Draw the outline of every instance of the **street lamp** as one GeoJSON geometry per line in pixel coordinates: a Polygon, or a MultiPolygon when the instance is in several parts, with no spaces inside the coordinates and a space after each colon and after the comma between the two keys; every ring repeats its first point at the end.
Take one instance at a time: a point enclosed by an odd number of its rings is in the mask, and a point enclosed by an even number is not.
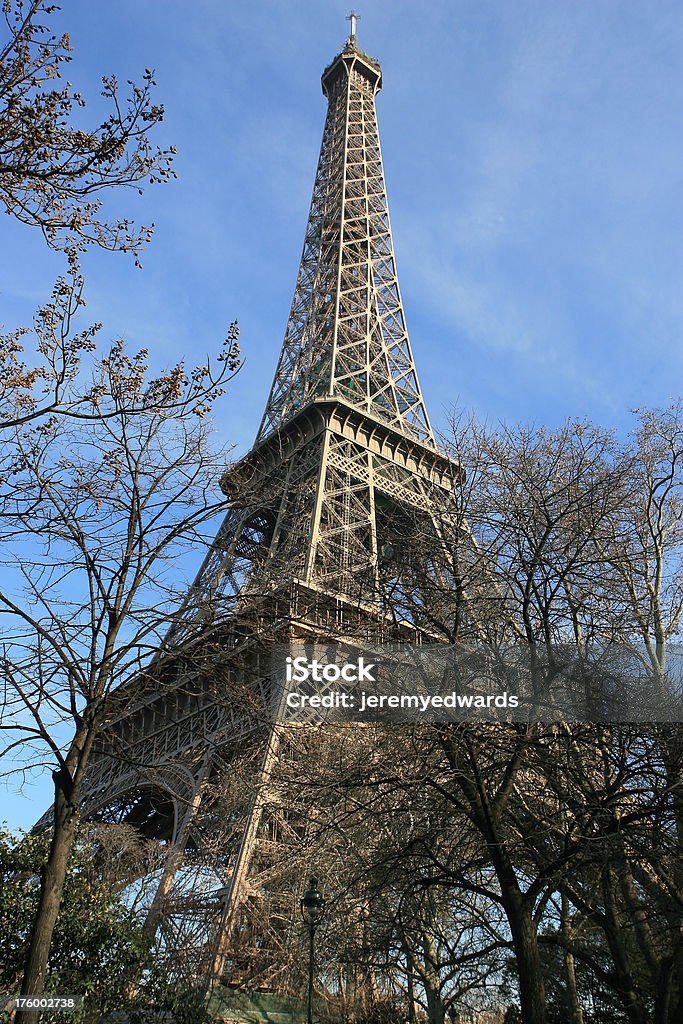
{"type": "Polygon", "coordinates": [[[307,1014],[307,1024],[313,1024],[312,1008],[314,971],[314,942],[316,929],[322,919],[325,909],[325,900],[318,888],[318,879],[312,876],[308,890],[300,898],[300,908],[302,917],[309,930],[309,968],[307,1014]]]}

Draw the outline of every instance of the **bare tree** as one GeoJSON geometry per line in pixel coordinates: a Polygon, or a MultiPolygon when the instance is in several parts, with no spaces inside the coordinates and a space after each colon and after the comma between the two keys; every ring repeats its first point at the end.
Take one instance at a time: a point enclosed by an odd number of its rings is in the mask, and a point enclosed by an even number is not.
{"type": "Polygon", "coordinates": [[[89,415],[83,418],[53,416],[20,426],[15,433],[3,489],[3,529],[0,546],[5,569],[0,608],[4,621],[1,667],[4,697],[1,727],[7,738],[5,756],[21,751],[25,763],[53,766],[55,802],[52,839],[23,987],[24,995],[42,992],[51,935],[58,912],[66,865],[78,821],[81,788],[98,732],[106,718],[109,694],[124,680],[145,670],[174,617],[183,589],[182,554],[204,542],[203,528],[224,508],[224,497],[215,491],[226,456],[212,447],[204,415],[215,394],[203,367],[187,374],[181,366],[154,378],[148,373],[144,351],[129,355],[121,342],[94,363],[89,415]]]}
{"type": "Polygon", "coordinates": [[[72,58],[69,35],[56,33],[49,23],[58,7],[47,0],[6,0],[2,8],[6,38],[0,48],[0,196],[6,212],[27,224],[39,227],[50,247],[83,249],[93,244],[109,250],[132,251],[138,264],[140,251],[150,239],[153,227],[136,227],[130,220],[102,217],[102,195],[112,189],[134,188],[140,192],[143,182],[166,181],[175,174],[172,169],[173,147],[163,150],[150,142],[150,131],[163,120],[164,108],[153,101],[154,78],[151,69],[145,69],[141,85],[129,82],[130,95],[123,101],[115,75],[102,78],[102,94],[111,109],[105,119],[86,128],[80,126],[75,112],[86,105],[84,100],[63,77],[63,71],[72,58]]]}
{"type": "Polygon", "coordinates": [[[664,409],[643,409],[638,412],[639,422],[631,436],[629,470],[626,492],[629,498],[611,518],[609,535],[596,538],[599,552],[605,564],[611,566],[617,578],[619,602],[625,613],[620,637],[641,658],[645,650],[649,668],[661,681],[666,673],[668,645],[682,637],[681,625],[683,613],[683,404],[679,401],[664,409]]]}
{"type": "MultiPolygon", "coordinates": [[[[482,896],[504,911],[508,942],[515,955],[523,1021],[538,1024],[546,1018],[544,949],[553,942],[565,952],[565,989],[576,1019],[580,1017],[574,963],[615,994],[628,1021],[670,1024],[680,1015],[680,830],[677,818],[681,790],[678,727],[595,725],[503,724],[491,727],[465,723],[413,729],[402,753],[392,744],[387,758],[364,756],[353,773],[330,784],[357,795],[365,836],[400,834],[394,858],[410,872],[407,839],[413,828],[425,860],[415,860],[413,884],[482,896]],[[412,794],[397,817],[381,800],[369,800],[373,786],[377,792],[404,788],[412,794]],[[598,929],[608,966],[580,939],[582,927],[598,929]],[[423,792],[442,802],[442,821],[418,812],[423,792]],[[465,857],[465,834],[472,835],[476,857],[465,857]],[[419,753],[421,769],[408,770],[419,753]]],[[[514,644],[525,649],[530,670],[551,684],[559,651],[571,645],[588,687],[597,683],[589,651],[623,645],[657,678],[663,673],[666,644],[676,637],[680,615],[680,434],[678,409],[643,413],[640,428],[625,445],[589,423],[569,423],[556,432],[533,428],[487,430],[470,421],[455,431],[450,449],[466,473],[450,507],[436,510],[437,529],[423,516],[403,517],[404,536],[392,536],[393,558],[385,570],[384,608],[429,636],[460,644],[487,644],[493,651],[514,644]]]]}
{"type": "Polygon", "coordinates": [[[140,85],[130,82],[124,98],[113,75],[101,80],[107,112],[103,119],[87,125],[84,99],[62,75],[72,58],[69,36],[54,29],[56,6],[44,0],[7,0],[2,7],[6,36],[0,43],[0,197],[7,214],[40,229],[49,247],[66,252],[69,270],[57,280],[51,299],[35,314],[32,330],[21,328],[0,337],[0,555],[5,565],[0,605],[4,626],[1,662],[5,701],[1,718],[5,752],[20,773],[28,763],[52,767],[55,791],[52,840],[23,985],[24,994],[39,994],[78,817],[81,790],[96,738],[106,718],[110,693],[129,675],[144,672],[174,615],[182,591],[182,553],[202,541],[204,527],[223,506],[224,498],[214,492],[225,460],[212,446],[204,417],[240,364],[237,324],[233,324],[215,362],[187,368],[182,361],[164,372],[149,373],[146,349],[130,354],[121,340],[96,353],[100,324],[78,328],[84,285],[76,254],[90,246],[132,252],[136,263],[153,230],[106,213],[107,194],[171,179],[174,148],[154,146],[151,136],[165,113],[154,99],[154,73],[146,68],[140,85]]]}
{"type": "MultiPolygon", "coordinates": [[[[5,446],[0,458],[11,458],[14,432],[49,417],[93,422],[118,415],[118,407],[107,404],[108,384],[103,372],[109,365],[114,373],[119,362],[123,373],[127,359],[122,341],[116,342],[100,360],[93,362],[98,336],[103,324],[97,322],[78,331],[78,318],[84,307],[84,281],[77,258],[72,252],[68,260],[68,272],[58,278],[49,301],[39,308],[34,316],[32,328],[24,327],[0,336],[0,430],[5,446]],[[23,347],[27,339],[31,340],[30,354],[26,354],[23,347]]],[[[126,408],[129,414],[144,413],[163,407],[169,414],[186,412],[201,416],[209,410],[211,403],[223,394],[225,386],[240,366],[239,334],[237,323],[230,325],[223,347],[212,364],[208,356],[205,364],[187,368],[183,360],[156,376],[138,381],[148,350],[141,351],[129,388],[126,408]]]]}

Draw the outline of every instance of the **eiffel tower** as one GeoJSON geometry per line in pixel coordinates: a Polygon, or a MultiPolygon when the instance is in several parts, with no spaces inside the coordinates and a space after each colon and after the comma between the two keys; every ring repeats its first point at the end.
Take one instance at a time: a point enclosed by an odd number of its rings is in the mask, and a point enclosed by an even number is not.
{"type": "Polygon", "coordinates": [[[433,537],[443,532],[441,511],[458,479],[458,468],[437,449],[416,374],[397,277],[375,107],[382,80],[380,65],[358,47],[354,14],[350,37],[321,77],[328,107],[300,266],[285,337],[265,412],[252,450],[226,472],[221,485],[232,503],[165,648],[147,678],[122,689],[90,776],[86,809],[95,816],[135,825],[143,835],[162,841],[167,857],[154,876],[156,891],[149,904],[148,921],[167,951],[190,950],[198,974],[276,988],[279,980],[268,972],[264,933],[283,937],[297,915],[299,891],[291,886],[292,865],[304,881],[311,862],[300,820],[277,799],[279,768],[306,745],[306,730],[270,724],[257,712],[273,698],[268,645],[289,640],[398,639],[413,636],[419,622],[397,619],[395,594],[420,586],[396,554],[397,539],[417,524],[433,537]],[[289,890],[278,889],[278,862],[290,867],[289,890]],[[225,792],[233,788],[243,800],[226,806],[225,792]],[[389,576],[393,594],[391,614],[385,601],[389,576]]]}

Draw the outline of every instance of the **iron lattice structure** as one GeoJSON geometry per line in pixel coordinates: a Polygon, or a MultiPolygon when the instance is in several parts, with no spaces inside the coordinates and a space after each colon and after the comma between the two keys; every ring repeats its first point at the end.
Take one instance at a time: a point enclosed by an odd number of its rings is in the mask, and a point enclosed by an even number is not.
{"type": "Polygon", "coordinates": [[[277,988],[283,982],[265,952],[271,946],[285,947],[296,916],[299,881],[306,877],[311,855],[305,835],[306,808],[284,788],[289,766],[325,738],[308,730],[269,724],[263,710],[273,698],[269,669],[269,645],[290,640],[394,639],[415,633],[415,595],[421,581],[411,575],[410,558],[383,565],[382,551],[399,536],[444,541],[444,509],[460,475],[457,467],[437,450],[418,384],[397,279],[375,107],[382,80],[379,64],[359,50],[354,34],[321,77],[329,104],[300,267],[286,334],[266,410],[252,451],[227,471],[221,484],[231,500],[230,510],[206,558],[164,652],[142,678],[119,691],[89,782],[87,810],[106,819],[128,822],[164,844],[165,861],[151,878],[155,891],[149,902],[148,926],[158,929],[160,948],[190,957],[195,973],[277,988]],[[409,592],[412,622],[399,622],[395,612],[401,591],[409,592]],[[383,607],[388,584],[392,592],[392,615],[383,607]]]}
{"type": "Polygon", "coordinates": [[[321,83],[329,104],[300,267],[283,347],[257,442],[262,441],[312,400],[323,397],[337,397],[408,435],[433,444],[433,436],[420,391],[407,332],[396,271],[374,98],[382,83],[379,65],[350,44],[326,70],[321,83]]]}

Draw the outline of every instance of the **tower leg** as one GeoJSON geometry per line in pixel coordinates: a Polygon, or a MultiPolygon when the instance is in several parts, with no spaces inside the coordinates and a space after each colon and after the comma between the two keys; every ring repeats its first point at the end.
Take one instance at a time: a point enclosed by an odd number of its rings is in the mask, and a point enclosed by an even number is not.
{"type": "Polygon", "coordinates": [[[143,927],[146,933],[153,936],[155,934],[184,852],[188,832],[201,803],[203,785],[211,766],[212,756],[210,752],[205,756],[198,772],[193,793],[179,819],[168,855],[166,859],[162,876],[146,916],[143,927]]]}
{"type": "Polygon", "coordinates": [[[239,911],[248,891],[248,878],[264,809],[268,799],[269,780],[278,757],[282,727],[276,724],[272,727],[264,753],[259,775],[259,782],[252,804],[228,890],[225,894],[223,908],[217,932],[206,984],[207,991],[211,990],[215,984],[222,977],[229,954],[229,944],[235,930],[239,911]]]}

